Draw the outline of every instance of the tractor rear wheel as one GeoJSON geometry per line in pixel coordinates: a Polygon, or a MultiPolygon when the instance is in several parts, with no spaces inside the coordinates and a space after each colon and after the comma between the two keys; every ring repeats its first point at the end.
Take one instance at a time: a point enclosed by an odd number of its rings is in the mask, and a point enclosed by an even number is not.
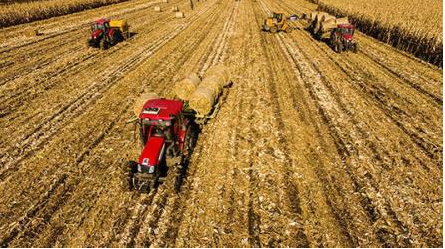
{"type": "Polygon", "coordinates": [[[339,42],[338,45],[339,53],[342,53],[344,49],[343,43],[341,42],[339,42]]]}
{"type": "Polygon", "coordinates": [[[273,33],[277,33],[278,29],[276,26],[274,26],[270,28],[270,32],[273,33]]]}

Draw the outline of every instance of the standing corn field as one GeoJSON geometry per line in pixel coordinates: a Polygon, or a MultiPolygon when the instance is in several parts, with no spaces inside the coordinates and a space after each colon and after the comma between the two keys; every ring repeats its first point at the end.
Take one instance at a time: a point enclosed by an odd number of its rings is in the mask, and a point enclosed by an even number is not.
{"type": "Polygon", "coordinates": [[[57,16],[68,14],[102,6],[127,1],[129,0],[55,0],[37,1],[39,0],[31,1],[18,1],[7,1],[10,4],[0,5],[0,28],[44,19],[57,16]]]}

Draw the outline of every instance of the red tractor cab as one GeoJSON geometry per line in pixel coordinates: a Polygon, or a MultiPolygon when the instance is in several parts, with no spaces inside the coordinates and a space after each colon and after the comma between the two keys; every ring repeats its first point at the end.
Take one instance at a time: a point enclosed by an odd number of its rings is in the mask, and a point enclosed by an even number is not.
{"type": "Polygon", "coordinates": [[[193,120],[193,116],[189,116],[185,110],[182,101],[162,99],[154,99],[146,101],[139,116],[139,127],[142,149],[138,162],[129,161],[130,173],[130,189],[136,189],[143,193],[155,188],[157,182],[165,180],[166,176],[172,173],[176,175],[176,183],[180,184],[185,171],[183,167],[191,154],[196,138],[196,126],[193,120]]]}
{"type": "Polygon", "coordinates": [[[355,29],[354,25],[350,24],[340,24],[335,28],[331,34],[330,40],[330,44],[331,46],[336,52],[341,53],[342,51],[351,50],[356,53],[358,49],[358,45],[355,41],[353,37],[355,30],[355,29]]]}
{"type": "Polygon", "coordinates": [[[91,37],[88,41],[88,46],[99,48],[106,49],[120,41],[122,41],[124,37],[122,35],[119,29],[115,27],[110,26],[110,20],[105,18],[97,20],[91,24],[91,37]]]}

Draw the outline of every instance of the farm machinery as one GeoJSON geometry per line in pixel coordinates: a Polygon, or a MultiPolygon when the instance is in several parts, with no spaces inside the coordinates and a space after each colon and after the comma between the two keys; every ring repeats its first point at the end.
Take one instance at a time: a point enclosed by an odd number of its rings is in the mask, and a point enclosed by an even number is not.
{"type": "Polygon", "coordinates": [[[277,33],[279,31],[291,32],[291,28],[288,23],[288,20],[283,13],[276,13],[274,12],[271,17],[266,18],[261,28],[265,31],[273,33],[277,33]]]}
{"type": "Polygon", "coordinates": [[[179,91],[183,94],[188,91],[187,98],[181,99],[178,95],[173,99],[161,98],[155,94],[151,93],[143,95],[136,101],[134,110],[137,117],[134,121],[138,124],[140,140],[142,148],[138,161],[128,161],[129,174],[128,180],[130,190],[136,190],[142,193],[147,193],[156,188],[158,184],[169,179],[174,179],[175,190],[179,191],[181,185],[200,130],[206,124],[208,120],[216,116],[227,95],[231,83],[226,70],[224,75],[218,74],[218,70],[202,80],[195,75],[178,82],[175,87],[175,91],[179,91]],[[205,89],[212,90],[213,96],[203,94],[205,89]],[[207,82],[221,84],[212,89],[207,82]]]}
{"type": "Polygon", "coordinates": [[[321,40],[325,40],[333,50],[339,53],[345,51],[350,50],[356,53],[358,50],[358,45],[354,38],[355,26],[350,23],[347,17],[337,18],[327,13],[321,12],[315,12],[305,16],[310,20],[309,30],[316,39],[321,40]]]}
{"type": "Polygon", "coordinates": [[[88,46],[93,47],[104,49],[108,49],[109,47],[114,45],[119,42],[120,42],[129,38],[130,34],[129,30],[129,26],[125,20],[111,20],[104,18],[97,20],[91,24],[91,38],[87,42],[88,46]]]}

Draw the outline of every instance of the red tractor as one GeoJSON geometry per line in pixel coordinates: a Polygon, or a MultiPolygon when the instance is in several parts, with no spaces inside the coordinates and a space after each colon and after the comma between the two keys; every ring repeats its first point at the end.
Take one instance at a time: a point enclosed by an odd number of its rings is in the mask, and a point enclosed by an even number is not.
{"type": "MultiPolygon", "coordinates": [[[[137,121],[142,148],[138,161],[129,161],[129,188],[144,193],[154,190],[159,182],[166,181],[169,186],[174,184],[175,190],[179,191],[184,177],[200,130],[207,122],[216,116],[228,95],[229,89],[232,85],[229,69],[221,64],[207,70],[202,81],[197,75],[194,81],[185,81],[196,87],[186,97],[177,94],[174,100],[160,98],[156,93],[145,93],[136,99],[133,110],[136,118],[128,122],[137,121]]],[[[176,93],[190,89],[185,86],[184,81],[178,81],[174,88],[176,93]]]]}
{"type": "Polygon", "coordinates": [[[91,24],[91,37],[88,41],[88,46],[99,48],[106,49],[125,39],[129,38],[129,31],[127,22],[124,20],[114,20],[112,21],[105,18],[97,20],[91,24]]]}
{"type": "Polygon", "coordinates": [[[199,128],[195,123],[193,113],[185,109],[182,101],[178,100],[170,100],[157,98],[146,101],[138,118],[139,129],[142,147],[142,151],[138,161],[130,161],[128,165],[130,169],[129,176],[130,189],[136,189],[143,193],[149,192],[152,189],[160,182],[166,179],[166,177],[172,173],[176,176],[175,187],[178,190],[182,182],[186,166],[195,144],[199,128]]]}
{"type": "Polygon", "coordinates": [[[341,51],[351,50],[356,53],[358,50],[358,45],[354,39],[353,38],[355,27],[351,24],[339,24],[331,33],[329,43],[333,50],[339,53],[343,52],[341,51]]]}
{"type": "Polygon", "coordinates": [[[348,17],[337,18],[325,12],[313,12],[305,15],[310,23],[307,29],[311,32],[314,37],[319,40],[324,40],[328,42],[332,49],[339,53],[347,50],[351,50],[354,52],[358,52],[358,45],[354,39],[355,26],[351,24],[348,17]]]}

